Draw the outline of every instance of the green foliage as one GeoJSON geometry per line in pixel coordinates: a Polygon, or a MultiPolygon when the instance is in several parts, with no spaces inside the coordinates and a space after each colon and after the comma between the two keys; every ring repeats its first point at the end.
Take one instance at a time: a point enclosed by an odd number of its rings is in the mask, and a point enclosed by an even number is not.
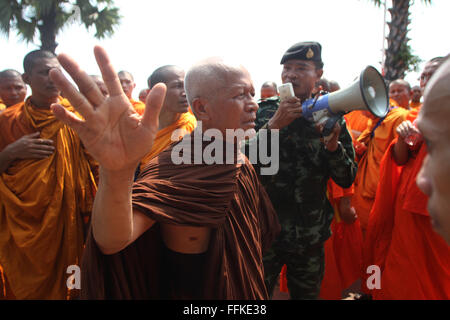
{"type": "Polygon", "coordinates": [[[41,42],[44,38],[55,37],[66,26],[75,22],[81,22],[87,28],[95,27],[95,37],[101,39],[114,33],[114,28],[120,24],[121,18],[118,7],[113,7],[115,1],[111,0],[4,0],[0,0],[0,31],[9,37],[10,30],[16,30],[18,35],[26,42],[31,42],[34,40],[37,30],[40,34],[41,42]],[[42,33],[44,32],[48,33],[46,37],[42,33]]]}
{"type": "Polygon", "coordinates": [[[414,71],[415,72],[419,71],[419,64],[424,61],[417,56],[412,53],[412,49],[408,44],[404,43],[403,42],[400,48],[400,49],[395,58],[395,61],[399,61],[399,60],[403,61],[406,67],[408,72],[414,71]]]}
{"type": "MultiPolygon", "coordinates": [[[[420,58],[412,53],[412,48],[408,45],[408,41],[406,37],[407,29],[404,35],[406,40],[399,45],[401,46],[397,46],[398,50],[394,50],[397,52],[393,52],[394,60],[392,65],[385,66],[386,69],[392,68],[394,69],[402,64],[397,62],[403,62],[405,67],[406,71],[418,71],[419,64],[423,61],[420,58]]],[[[385,4],[387,0],[370,0],[375,6],[379,7],[385,4]]],[[[395,16],[399,19],[407,19],[402,21],[408,21],[408,24],[411,22],[408,19],[409,12],[404,12],[408,15],[406,18],[401,15],[395,16]]],[[[393,39],[388,39],[388,43],[393,44],[398,44],[395,38],[391,38],[393,39]]],[[[422,0],[422,4],[431,5],[432,0],[422,0]]],[[[410,0],[408,5],[414,5],[415,1],[414,0],[410,0]]],[[[392,20],[390,25],[400,25],[400,23],[393,23],[392,20]]],[[[392,0],[394,1],[393,5],[400,4],[399,2],[394,2],[399,0],[392,0]]]]}

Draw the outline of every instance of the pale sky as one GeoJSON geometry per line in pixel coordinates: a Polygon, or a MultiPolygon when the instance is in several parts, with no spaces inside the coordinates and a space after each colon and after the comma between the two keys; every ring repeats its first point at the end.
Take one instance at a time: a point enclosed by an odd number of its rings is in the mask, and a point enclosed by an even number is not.
{"type": "MultiPolygon", "coordinates": [[[[381,67],[383,36],[383,7],[377,8],[368,0],[176,0],[153,1],[147,0],[116,0],[115,5],[119,7],[123,18],[113,37],[102,40],[95,39],[93,30],[88,31],[81,25],[73,24],[65,28],[57,37],[57,53],[65,52],[72,56],[90,74],[99,74],[93,54],[94,45],[99,44],[105,48],[109,54],[116,71],[126,70],[132,73],[137,85],[133,95],[136,100],[140,90],[147,87],[146,79],[157,67],[168,64],[175,64],[187,69],[197,61],[210,56],[220,56],[240,62],[248,69],[253,79],[258,99],[261,83],[271,80],[281,85],[281,67],[279,63],[284,52],[293,44],[302,41],[319,41],[322,45],[322,58],[324,62],[324,77],[338,81],[343,88],[351,84],[366,65],[372,65],[380,71],[381,67]]],[[[409,42],[415,53],[424,60],[450,53],[449,33],[450,29],[450,0],[433,0],[433,5],[427,6],[417,0],[411,8],[409,42]]],[[[11,68],[23,73],[22,60],[27,52],[37,49],[39,45],[20,42],[14,31],[9,38],[0,34],[0,70],[11,68]]],[[[418,84],[418,74],[412,73],[405,78],[413,85],[418,84]]],[[[387,13],[388,22],[391,16],[387,13]]]]}

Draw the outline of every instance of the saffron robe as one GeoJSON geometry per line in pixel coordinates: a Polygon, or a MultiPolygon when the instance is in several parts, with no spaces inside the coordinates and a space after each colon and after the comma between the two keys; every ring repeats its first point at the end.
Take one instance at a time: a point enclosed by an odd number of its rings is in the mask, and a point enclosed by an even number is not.
{"type": "Polygon", "coordinates": [[[426,154],[426,147],[423,142],[417,154],[413,157],[403,166],[398,166],[393,157],[394,140],[384,157],[381,166],[381,175],[377,193],[370,217],[364,248],[364,266],[377,265],[381,270],[381,289],[369,289],[364,287],[366,292],[372,294],[374,299],[439,299],[446,300],[450,299],[450,246],[433,230],[427,208],[428,197],[416,186],[416,178],[426,154]]]}
{"type": "Polygon", "coordinates": [[[365,116],[361,110],[356,110],[351,112],[350,112],[345,115],[344,116],[347,126],[347,128],[352,137],[353,140],[355,141],[359,136],[367,127],[369,119],[367,116],[365,116]]]}
{"type": "Polygon", "coordinates": [[[379,178],[379,170],[381,160],[385,152],[392,141],[396,136],[396,127],[406,119],[409,111],[403,108],[398,107],[390,110],[382,122],[378,119],[374,120],[370,119],[368,126],[360,136],[357,141],[362,142],[367,146],[367,150],[362,156],[358,163],[358,169],[354,184],[355,188],[355,193],[352,199],[352,203],[360,220],[361,227],[364,235],[367,225],[370,211],[374,200],[379,178]]]}
{"type": "MultiPolygon", "coordinates": [[[[324,243],[325,257],[325,271],[321,286],[321,290],[319,295],[321,299],[332,300],[338,300],[342,298],[342,291],[349,287],[353,283],[361,277],[362,259],[362,235],[358,218],[353,224],[347,224],[341,220],[338,205],[338,198],[353,196],[354,190],[353,186],[345,189],[339,186],[330,178],[327,187],[327,195],[335,211],[335,215],[330,227],[332,232],[331,237],[324,243]]],[[[280,292],[289,292],[287,284],[287,266],[283,265],[280,275],[280,292]]]]}
{"type": "Polygon", "coordinates": [[[161,264],[162,241],[160,231],[160,223],[191,226],[202,226],[211,228],[210,242],[206,255],[203,298],[208,299],[268,299],[268,292],[265,286],[262,256],[280,230],[277,215],[253,167],[246,158],[244,164],[186,164],[174,165],[171,159],[172,149],[180,143],[174,143],[150,162],[141,173],[133,187],[133,206],[157,222],[134,242],[120,252],[112,255],[103,255],[97,246],[91,234],[87,242],[82,268],[82,299],[158,299],[163,285],[160,275],[165,266],[161,264]]]}
{"type": "Polygon", "coordinates": [[[143,114],[145,110],[145,103],[141,102],[142,101],[137,101],[133,99],[130,99],[130,101],[134,109],[139,115],[143,115],[143,114]]]}
{"type": "Polygon", "coordinates": [[[152,148],[149,152],[141,161],[140,169],[142,170],[149,161],[155,157],[165,149],[172,143],[181,139],[184,135],[193,131],[196,126],[197,122],[195,116],[189,112],[181,114],[180,118],[169,126],[162,129],[158,131],[153,143],[152,148]],[[173,141],[172,139],[172,135],[176,129],[177,131],[177,135],[173,141]]]}
{"type": "MultiPolygon", "coordinates": [[[[0,261],[13,295],[18,299],[65,299],[68,293],[67,284],[67,268],[71,265],[79,265],[84,241],[84,221],[90,214],[96,189],[96,185],[91,167],[94,163],[86,153],[77,135],[68,127],[56,119],[50,110],[38,109],[32,106],[29,98],[24,102],[6,109],[0,116],[0,150],[25,135],[40,131],[40,138],[51,139],[54,143],[55,151],[49,158],[17,160],[0,176],[0,261]]],[[[66,100],[60,100],[61,104],[70,110],[75,111],[66,100]]]]}
{"type": "Polygon", "coordinates": [[[410,101],[410,109],[416,109],[421,107],[422,105],[422,103],[420,102],[416,102],[410,101]]]}
{"type": "Polygon", "coordinates": [[[362,259],[362,235],[360,227],[359,219],[350,224],[345,223],[341,220],[338,206],[338,200],[343,197],[348,197],[354,194],[354,186],[344,189],[337,185],[330,179],[327,186],[329,199],[335,211],[335,215],[331,225],[332,235],[324,244],[325,254],[325,271],[319,296],[323,299],[330,300],[338,300],[342,299],[342,292],[361,277],[362,259]]]}

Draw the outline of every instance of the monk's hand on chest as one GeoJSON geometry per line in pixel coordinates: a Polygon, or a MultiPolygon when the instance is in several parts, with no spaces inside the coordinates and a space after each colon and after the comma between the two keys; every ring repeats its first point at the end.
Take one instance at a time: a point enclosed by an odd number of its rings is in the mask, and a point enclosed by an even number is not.
{"type": "Polygon", "coordinates": [[[55,149],[53,145],[53,141],[48,139],[40,138],[40,132],[36,132],[28,135],[25,135],[19,139],[7,146],[7,151],[11,154],[12,158],[11,160],[22,159],[43,159],[48,157],[54,153],[55,149]]]}
{"type": "Polygon", "coordinates": [[[163,83],[156,85],[146,99],[146,108],[142,117],[136,113],[123,90],[118,77],[104,49],[100,47],[95,47],[94,53],[104,81],[109,93],[108,97],[104,96],[94,81],[75,61],[65,54],[60,54],[57,59],[79,87],[78,91],[58,69],[52,69],[50,73],[51,78],[83,118],[81,119],[58,104],[53,104],[52,109],[56,117],[76,131],[89,153],[99,162],[100,166],[109,171],[134,170],[140,160],[151,148],[158,129],[158,117],[166,92],[166,87],[163,83]]]}

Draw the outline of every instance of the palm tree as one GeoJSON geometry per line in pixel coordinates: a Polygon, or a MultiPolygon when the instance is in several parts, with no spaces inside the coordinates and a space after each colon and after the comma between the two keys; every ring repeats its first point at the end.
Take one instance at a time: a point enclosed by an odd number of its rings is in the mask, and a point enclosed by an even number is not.
{"type": "Polygon", "coordinates": [[[24,41],[29,42],[33,41],[37,30],[39,31],[41,43],[41,49],[48,50],[54,52],[57,46],[56,37],[63,27],[69,24],[77,21],[81,21],[87,29],[94,25],[96,31],[95,37],[99,39],[112,35],[114,31],[114,27],[118,25],[121,19],[118,8],[112,6],[114,0],[97,0],[95,1],[83,0],[0,0],[0,32],[4,33],[8,36],[11,29],[15,29],[24,41]]]}
{"type": "MultiPolygon", "coordinates": [[[[404,78],[406,71],[417,71],[418,63],[422,61],[416,56],[412,54],[412,48],[408,45],[409,38],[407,37],[408,27],[411,21],[409,18],[410,12],[409,13],[410,6],[414,4],[414,0],[392,0],[392,7],[388,9],[391,16],[391,20],[388,24],[389,28],[389,34],[387,38],[388,47],[385,53],[385,58],[383,67],[385,74],[385,78],[389,81],[401,78],[404,78]]],[[[379,6],[386,3],[387,0],[372,0],[375,5],[379,6]]],[[[421,0],[426,4],[431,4],[432,0],[421,0]]]]}

